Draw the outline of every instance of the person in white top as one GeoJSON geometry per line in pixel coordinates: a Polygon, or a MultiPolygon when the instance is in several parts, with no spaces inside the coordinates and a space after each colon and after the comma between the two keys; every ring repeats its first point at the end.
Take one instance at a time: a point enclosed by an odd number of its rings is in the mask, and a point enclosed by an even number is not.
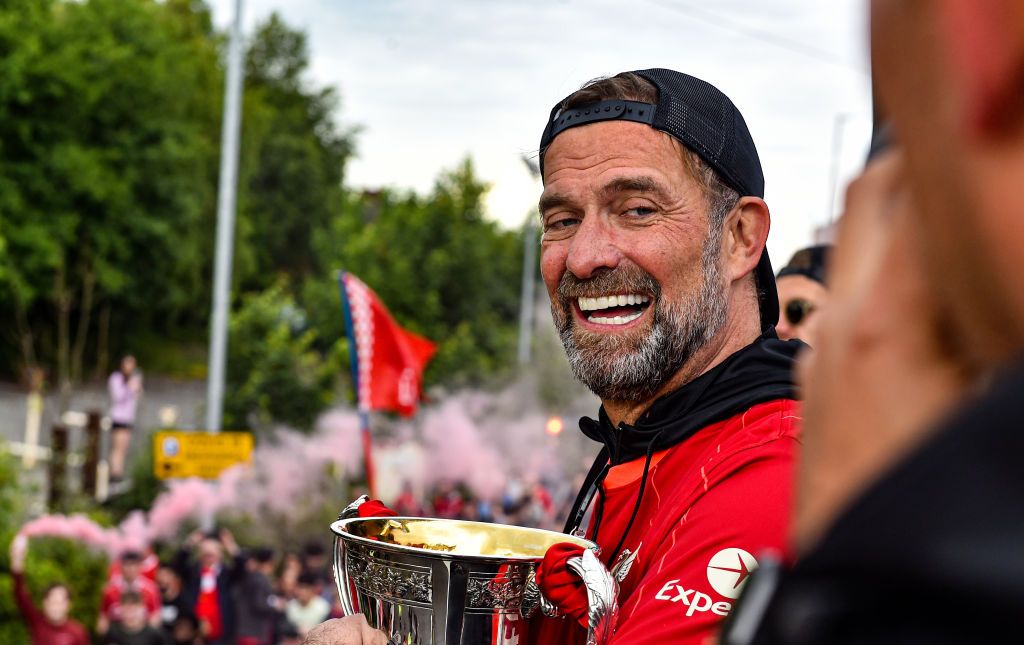
{"type": "Polygon", "coordinates": [[[330,611],[330,606],[317,592],[317,577],[311,572],[305,572],[299,575],[294,597],[286,603],[286,618],[304,638],[308,631],[328,618],[330,611]]]}
{"type": "Polygon", "coordinates": [[[142,393],[142,374],[138,371],[135,357],[126,354],[121,360],[120,369],[112,373],[108,380],[108,390],[111,401],[109,416],[111,420],[111,443],[109,459],[111,483],[116,484],[122,481],[124,477],[126,456],[130,447],[131,435],[135,422],[138,403],[142,393]]]}

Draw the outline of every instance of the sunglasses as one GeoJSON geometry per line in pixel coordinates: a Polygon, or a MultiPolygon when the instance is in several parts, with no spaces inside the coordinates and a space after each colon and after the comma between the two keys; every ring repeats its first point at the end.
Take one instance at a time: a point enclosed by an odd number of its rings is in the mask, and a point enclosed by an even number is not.
{"type": "Polygon", "coordinates": [[[784,314],[786,319],[790,325],[795,326],[799,325],[815,310],[815,306],[812,302],[802,299],[796,299],[787,303],[784,309],[784,314]]]}

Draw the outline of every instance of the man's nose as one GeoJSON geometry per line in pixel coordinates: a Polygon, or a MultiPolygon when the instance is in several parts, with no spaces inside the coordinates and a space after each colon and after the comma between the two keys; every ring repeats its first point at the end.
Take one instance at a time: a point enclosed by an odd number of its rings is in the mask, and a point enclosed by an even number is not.
{"type": "Polygon", "coordinates": [[[623,257],[616,243],[613,231],[605,218],[599,215],[589,215],[584,217],[572,239],[566,260],[566,268],[578,278],[587,279],[603,269],[615,269],[623,257]]]}

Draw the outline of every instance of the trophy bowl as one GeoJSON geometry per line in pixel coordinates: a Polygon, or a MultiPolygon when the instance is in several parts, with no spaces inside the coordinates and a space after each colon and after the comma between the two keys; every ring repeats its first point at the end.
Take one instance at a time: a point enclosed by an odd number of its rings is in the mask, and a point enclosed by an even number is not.
{"type": "Polygon", "coordinates": [[[592,552],[583,554],[595,563],[596,545],[581,538],[546,530],[455,520],[404,517],[344,518],[330,525],[335,537],[334,570],[342,605],[347,615],[363,614],[371,626],[384,632],[392,642],[408,645],[510,645],[528,642],[528,622],[543,601],[532,578],[548,547],[560,542],[573,542],[592,552]]]}

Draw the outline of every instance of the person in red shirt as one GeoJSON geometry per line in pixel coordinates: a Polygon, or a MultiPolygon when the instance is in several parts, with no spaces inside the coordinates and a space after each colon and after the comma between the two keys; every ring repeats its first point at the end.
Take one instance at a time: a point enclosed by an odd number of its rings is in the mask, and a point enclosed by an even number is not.
{"type": "MultiPolygon", "coordinates": [[[[704,81],[666,69],[627,72],[590,83],[554,106],[540,144],[540,165],[545,188],[539,204],[543,231],[540,264],[558,330],[574,374],[603,401],[598,418],[580,420],[581,431],[603,445],[571,511],[564,531],[587,536],[601,547],[600,558],[620,583],[618,623],[610,642],[616,645],[665,643],[702,644],[712,639],[764,553],[785,554],[799,420],[792,370],[801,342],[779,340],[773,327],[780,313],[774,277],[765,247],[770,221],[758,153],[740,112],[724,94],[704,81]]],[[[562,612],[560,617],[535,616],[526,643],[559,645],[586,642],[587,598],[580,579],[566,570],[566,560],[580,552],[561,544],[551,549],[536,573],[542,594],[562,612]]],[[[310,634],[332,644],[384,642],[355,617],[325,624],[310,634]]]]}
{"type": "Polygon", "coordinates": [[[14,584],[14,594],[15,600],[29,631],[31,645],[89,645],[90,640],[84,626],[69,617],[70,603],[70,594],[68,588],[62,584],[52,584],[42,594],[42,610],[36,607],[31,598],[25,581],[24,570],[29,545],[27,536],[17,535],[12,541],[10,549],[10,561],[14,584]]]}
{"type": "Polygon", "coordinates": [[[175,567],[181,574],[185,588],[185,593],[199,622],[204,640],[210,645],[227,645],[235,643],[235,618],[233,593],[236,582],[244,571],[244,558],[240,557],[240,549],[229,530],[223,529],[216,533],[205,534],[199,530],[191,534],[175,559],[175,567]],[[225,550],[231,558],[231,562],[225,563],[225,550]],[[193,562],[191,551],[194,547],[197,556],[193,562]]]}
{"type": "MultiPolygon", "coordinates": [[[[764,553],[785,554],[799,416],[791,368],[801,342],[779,340],[772,326],[778,319],[779,303],[765,245],[771,218],[763,198],[764,179],[753,140],[738,109],[723,93],[704,81],[669,69],[632,71],[591,82],[555,105],[541,139],[540,159],[544,188],[539,205],[542,222],[541,272],[548,289],[554,320],[575,375],[602,399],[599,418],[580,420],[583,433],[604,445],[571,511],[565,531],[586,535],[601,547],[600,558],[620,582],[618,622],[611,643],[703,643],[712,638],[764,553]]],[[[564,569],[572,549],[550,551],[537,575],[542,593],[560,609],[563,617],[534,620],[531,643],[584,643],[587,599],[580,580],[564,569]]]]}
{"type": "Polygon", "coordinates": [[[159,589],[153,581],[141,574],[142,570],[143,557],[141,553],[136,551],[127,551],[119,557],[120,573],[112,576],[106,586],[103,593],[97,625],[97,632],[105,635],[112,622],[120,620],[120,607],[123,594],[130,590],[139,594],[146,608],[149,623],[157,627],[160,623],[160,609],[162,604],[159,589]]]}

